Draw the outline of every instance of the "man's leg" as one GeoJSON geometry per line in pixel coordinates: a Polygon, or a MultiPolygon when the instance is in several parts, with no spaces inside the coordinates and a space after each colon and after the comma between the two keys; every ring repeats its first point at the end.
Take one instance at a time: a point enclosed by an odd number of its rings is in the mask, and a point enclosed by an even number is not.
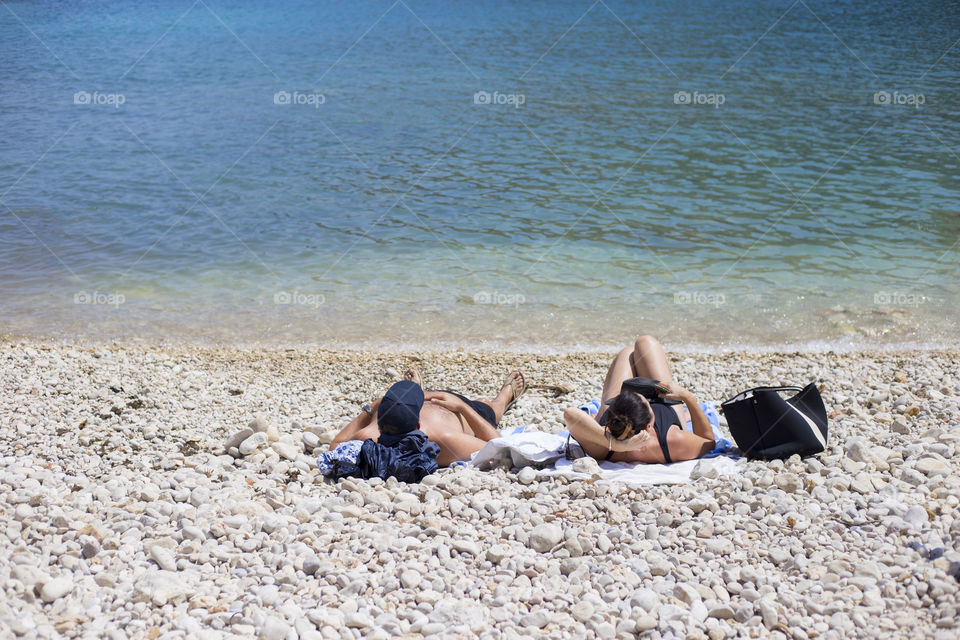
{"type": "Polygon", "coordinates": [[[514,381],[517,386],[517,394],[521,393],[525,387],[525,381],[522,374],[517,369],[509,374],[507,383],[501,389],[497,395],[492,401],[484,398],[477,398],[478,401],[490,405],[493,409],[496,416],[496,422],[499,423],[507,407],[514,399],[514,393],[509,381],[514,381]]]}

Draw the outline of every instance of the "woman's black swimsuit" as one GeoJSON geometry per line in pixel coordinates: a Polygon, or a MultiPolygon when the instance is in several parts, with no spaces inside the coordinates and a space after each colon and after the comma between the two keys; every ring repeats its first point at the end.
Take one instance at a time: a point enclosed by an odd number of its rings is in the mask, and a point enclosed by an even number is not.
{"type": "MultiPolygon", "coordinates": [[[[650,402],[651,408],[655,417],[654,428],[657,434],[659,444],[663,453],[665,460],[668,464],[672,462],[669,452],[667,442],[667,434],[672,425],[676,425],[682,428],[682,424],[676,411],[669,405],[655,400],[650,402]]],[[[605,425],[609,411],[605,411],[598,421],[601,426],[605,425]]],[[[615,452],[610,449],[604,459],[609,460],[615,452]]]]}

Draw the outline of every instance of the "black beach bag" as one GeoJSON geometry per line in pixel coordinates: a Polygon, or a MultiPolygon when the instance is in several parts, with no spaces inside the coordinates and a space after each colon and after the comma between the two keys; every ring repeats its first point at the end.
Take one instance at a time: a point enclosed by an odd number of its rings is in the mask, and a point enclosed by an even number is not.
{"type": "Polygon", "coordinates": [[[758,387],[743,392],[723,402],[721,407],[732,436],[745,456],[764,459],[783,458],[796,454],[803,456],[816,454],[825,450],[828,437],[827,413],[820,394],[815,384],[811,383],[802,388],[798,386],[782,387],[758,387]],[[782,392],[795,392],[794,396],[785,398],[782,392]]]}

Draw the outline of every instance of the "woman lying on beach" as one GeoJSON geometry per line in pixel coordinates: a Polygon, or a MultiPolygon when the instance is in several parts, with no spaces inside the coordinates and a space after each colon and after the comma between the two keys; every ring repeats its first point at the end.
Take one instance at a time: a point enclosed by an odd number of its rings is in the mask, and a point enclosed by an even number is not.
{"type": "Polygon", "coordinates": [[[579,408],[569,408],[563,413],[570,432],[587,454],[597,459],[621,462],[667,463],[695,459],[711,451],[715,445],[713,432],[708,419],[692,394],[673,381],[671,368],[661,344],[653,336],[645,335],[637,339],[634,345],[619,352],[609,368],[603,388],[601,408],[595,419],[579,408]],[[621,388],[624,381],[634,377],[644,377],[658,380],[666,392],[660,392],[660,398],[651,402],[637,392],[621,388]],[[682,425],[692,420],[693,433],[684,430],[682,425]],[[684,404],[670,405],[665,401],[679,401],[684,404]]]}
{"type": "MultiPolygon", "coordinates": [[[[494,399],[481,398],[473,400],[455,392],[427,390],[423,392],[423,403],[414,408],[413,422],[419,417],[418,428],[426,434],[429,440],[439,445],[441,451],[437,459],[438,466],[448,466],[454,462],[467,460],[488,441],[501,435],[496,428],[504,412],[527,390],[523,374],[515,370],[508,375],[503,386],[494,399]]],[[[382,432],[387,433],[394,432],[378,412],[383,396],[365,406],[359,416],[346,425],[331,443],[330,450],[335,449],[339,444],[352,440],[377,440],[382,432]]],[[[420,374],[412,367],[403,375],[404,379],[422,387],[420,374]]]]}

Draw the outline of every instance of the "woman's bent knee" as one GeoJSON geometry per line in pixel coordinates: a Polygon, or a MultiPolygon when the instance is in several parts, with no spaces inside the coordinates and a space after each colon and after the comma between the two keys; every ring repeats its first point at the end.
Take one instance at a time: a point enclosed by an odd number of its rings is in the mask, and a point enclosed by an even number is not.
{"type": "Polygon", "coordinates": [[[660,343],[653,335],[642,335],[635,340],[635,348],[640,351],[643,352],[652,348],[660,348],[660,343]]]}

